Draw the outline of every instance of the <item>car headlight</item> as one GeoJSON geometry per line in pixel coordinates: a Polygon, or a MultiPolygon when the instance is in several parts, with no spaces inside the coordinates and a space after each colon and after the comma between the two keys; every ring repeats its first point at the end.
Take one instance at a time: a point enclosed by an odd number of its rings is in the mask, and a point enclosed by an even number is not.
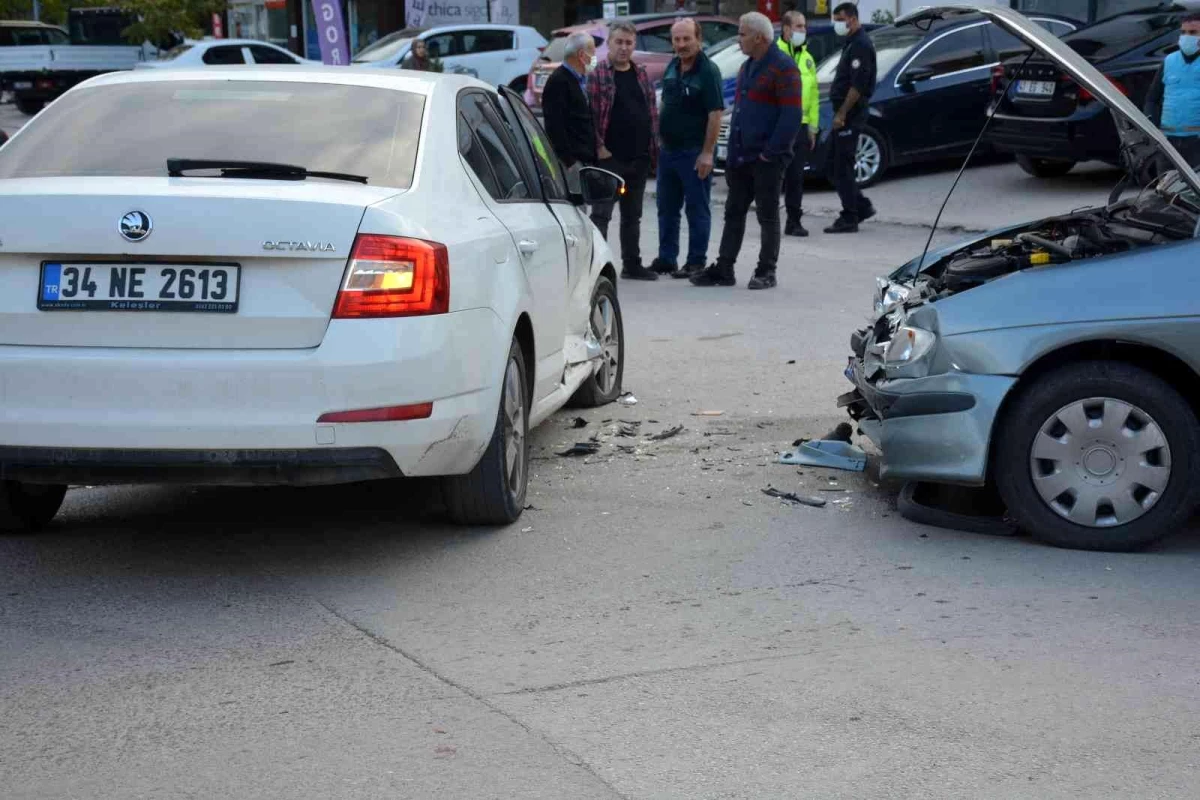
{"type": "Polygon", "coordinates": [[[911,326],[903,326],[897,330],[887,345],[883,355],[883,363],[884,369],[890,377],[922,377],[928,374],[928,364],[926,360],[936,344],[936,335],[929,331],[911,326]]]}

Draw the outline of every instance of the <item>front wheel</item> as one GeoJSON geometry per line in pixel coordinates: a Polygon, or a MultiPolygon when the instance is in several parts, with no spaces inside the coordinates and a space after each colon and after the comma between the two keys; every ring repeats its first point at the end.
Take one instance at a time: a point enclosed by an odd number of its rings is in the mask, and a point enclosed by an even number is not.
{"type": "Polygon", "coordinates": [[[514,341],[511,346],[504,375],[497,418],[492,438],[481,460],[471,472],[463,476],[452,476],[444,479],[443,488],[449,515],[456,523],[477,525],[502,525],[514,522],[522,514],[528,483],[528,466],[529,460],[528,425],[530,405],[525,358],[519,343],[514,341]]]}
{"type": "Polygon", "coordinates": [[[67,486],[60,484],[30,484],[10,480],[0,481],[0,531],[14,531],[37,530],[46,526],[58,512],[64,500],[67,486]]]}
{"type": "Polygon", "coordinates": [[[600,345],[602,352],[600,360],[594,372],[580,387],[572,398],[572,405],[579,407],[597,407],[613,402],[621,395],[624,364],[624,343],[622,315],[615,287],[609,279],[601,277],[598,281],[592,297],[589,316],[589,333],[600,345]]]}
{"type": "Polygon", "coordinates": [[[1029,534],[1052,545],[1088,550],[1129,551],[1139,549],[1183,527],[1195,505],[1200,446],[1196,415],[1180,393],[1156,375],[1121,361],[1087,361],[1056,370],[1035,380],[1017,397],[994,436],[997,457],[993,465],[996,482],[1010,514],[1029,534]]]}
{"type": "Polygon", "coordinates": [[[1029,175],[1040,178],[1051,178],[1064,176],[1074,168],[1076,162],[1068,161],[1034,158],[1019,155],[1015,158],[1019,166],[1029,175]]]}
{"type": "Polygon", "coordinates": [[[886,143],[882,135],[872,127],[864,127],[860,132],[856,147],[855,162],[855,172],[856,182],[859,188],[867,188],[873,185],[882,178],[888,167],[888,156],[886,143]]]}

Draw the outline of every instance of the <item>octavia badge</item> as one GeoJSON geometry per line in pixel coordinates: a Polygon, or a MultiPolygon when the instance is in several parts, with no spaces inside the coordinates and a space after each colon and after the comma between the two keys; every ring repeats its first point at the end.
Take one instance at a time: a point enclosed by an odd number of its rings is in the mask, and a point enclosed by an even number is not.
{"type": "Polygon", "coordinates": [[[119,224],[119,233],[127,240],[133,242],[140,242],[149,236],[153,227],[152,220],[146,213],[139,211],[131,211],[122,217],[119,224]]]}

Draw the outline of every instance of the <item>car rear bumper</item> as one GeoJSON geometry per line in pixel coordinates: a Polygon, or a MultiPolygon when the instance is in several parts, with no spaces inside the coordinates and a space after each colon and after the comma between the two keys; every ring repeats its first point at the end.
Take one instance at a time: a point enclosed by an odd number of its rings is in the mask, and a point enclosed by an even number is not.
{"type": "Polygon", "coordinates": [[[1001,152],[1043,159],[1078,162],[1092,160],[1116,162],[1119,156],[1119,138],[1110,116],[1106,113],[1047,119],[1019,117],[997,114],[992,121],[986,136],[987,142],[1001,152]]]}
{"type": "Polygon", "coordinates": [[[922,378],[871,381],[864,376],[862,358],[852,357],[847,373],[857,390],[841,400],[856,415],[866,414],[860,421],[861,428],[883,453],[881,476],[889,479],[925,481],[979,486],[986,482],[990,440],[997,413],[1003,400],[1017,380],[1012,377],[954,372],[922,378]]]}
{"type": "Polygon", "coordinates": [[[371,477],[461,474],[475,467],[495,427],[501,377],[510,334],[491,310],[478,309],[424,318],[332,321],[320,346],[304,350],[196,350],[129,348],[0,347],[0,468],[9,471],[77,460],[99,478],[127,469],[137,473],[160,464],[163,481],[243,483],[245,473],[281,479],[251,482],[341,482],[371,477]],[[395,422],[317,423],[323,413],[433,403],[429,418],[395,422]],[[195,473],[207,470],[211,477],[200,481],[195,473]]]}

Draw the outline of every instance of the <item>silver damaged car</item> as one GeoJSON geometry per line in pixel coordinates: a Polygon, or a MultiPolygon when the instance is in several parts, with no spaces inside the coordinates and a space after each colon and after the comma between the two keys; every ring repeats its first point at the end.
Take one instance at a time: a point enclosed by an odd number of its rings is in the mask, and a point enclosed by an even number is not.
{"type": "Polygon", "coordinates": [[[1012,517],[1027,533],[1056,546],[1115,551],[1138,549],[1184,526],[1200,500],[1200,230],[1200,178],[1148,119],[1082,57],[1019,13],[1005,8],[948,6],[915,11],[914,20],[979,12],[1057,62],[1064,74],[1108,105],[1120,132],[1127,175],[1105,205],[1015,226],[916,259],[878,281],[874,324],[853,334],[847,375],[856,388],[838,400],[883,453],[882,475],[894,479],[975,486],[995,484],[1012,517]]]}

